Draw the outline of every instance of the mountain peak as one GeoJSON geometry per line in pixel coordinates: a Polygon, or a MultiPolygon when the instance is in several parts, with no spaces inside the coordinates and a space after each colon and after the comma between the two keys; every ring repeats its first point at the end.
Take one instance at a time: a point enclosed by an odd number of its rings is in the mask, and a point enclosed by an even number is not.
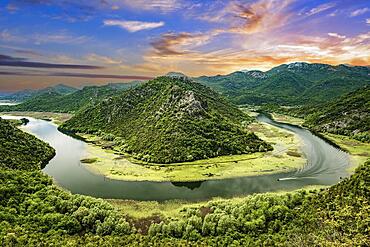
{"type": "Polygon", "coordinates": [[[181,72],[170,72],[165,75],[166,77],[175,78],[188,79],[190,78],[183,73],[181,72]]]}

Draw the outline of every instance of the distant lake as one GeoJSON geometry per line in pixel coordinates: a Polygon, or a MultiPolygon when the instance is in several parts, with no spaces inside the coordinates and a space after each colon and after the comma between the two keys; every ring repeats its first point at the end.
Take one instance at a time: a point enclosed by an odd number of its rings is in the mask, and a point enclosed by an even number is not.
{"type": "MultiPolygon", "coordinates": [[[[307,159],[307,164],[302,168],[292,172],[266,175],[194,182],[183,182],[179,183],[138,181],[127,181],[113,180],[90,172],[80,161],[84,154],[87,146],[85,142],[73,138],[58,131],[56,125],[47,121],[26,117],[30,122],[22,128],[48,143],[56,149],[56,155],[43,170],[47,174],[53,177],[58,184],[73,193],[81,194],[104,198],[162,201],[172,199],[180,199],[193,201],[210,199],[214,197],[222,197],[227,198],[257,193],[294,190],[309,185],[332,185],[339,182],[341,178],[348,176],[347,169],[351,164],[349,155],[326,142],[305,129],[293,125],[277,122],[263,115],[258,115],[258,120],[292,132],[298,135],[303,143],[302,151],[307,159]]],[[[7,116],[3,118],[23,118],[7,116]]]]}
{"type": "Polygon", "coordinates": [[[16,105],[20,103],[8,101],[2,100],[0,100],[0,105],[16,105]]]}

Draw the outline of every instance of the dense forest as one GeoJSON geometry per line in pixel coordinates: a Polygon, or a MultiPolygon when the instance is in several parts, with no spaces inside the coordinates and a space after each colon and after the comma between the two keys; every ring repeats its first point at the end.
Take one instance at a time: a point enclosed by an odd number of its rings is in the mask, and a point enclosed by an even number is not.
{"type": "Polygon", "coordinates": [[[189,207],[184,209],[181,217],[169,218],[159,215],[147,218],[136,219],[116,209],[104,200],[78,195],[73,195],[54,186],[51,179],[42,173],[34,162],[45,163],[45,157],[51,158],[49,145],[40,141],[34,143],[34,137],[21,131],[3,120],[0,133],[6,132],[6,136],[18,139],[20,146],[16,148],[0,141],[0,149],[8,147],[10,152],[5,154],[4,160],[16,160],[20,162],[17,166],[13,161],[2,163],[0,171],[0,236],[3,246],[119,246],[176,246],[180,245],[193,246],[246,246],[271,245],[316,246],[320,245],[363,246],[369,245],[370,217],[370,162],[361,165],[351,177],[327,189],[276,194],[265,194],[248,196],[241,200],[228,200],[210,201],[206,205],[189,207]],[[18,153],[18,149],[27,150],[24,154],[18,153]]]}
{"type": "Polygon", "coordinates": [[[27,111],[48,112],[52,112],[73,113],[90,104],[96,104],[105,98],[115,95],[119,93],[124,90],[132,88],[139,84],[139,82],[134,82],[132,83],[117,83],[113,83],[102,86],[87,86],[80,90],[77,90],[71,93],[66,94],[56,90],[40,90],[36,95],[17,105],[5,106],[0,106],[0,111],[27,111]]]}
{"type": "Polygon", "coordinates": [[[42,168],[55,154],[54,149],[45,143],[33,136],[18,130],[14,123],[4,120],[0,118],[0,154],[0,168],[7,168],[27,170],[35,170],[42,168]]]}
{"type": "Polygon", "coordinates": [[[316,104],[309,104],[302,106],[287,107],[271,104],[262,105],[259,109],[260,111],[269,112],[274,112],[293,116],[303,118],[305,119],[304,126],[316,132],[325,132],[349,136],[363,142],[370,142],[370,86],[365,86],[342,96],[324,103],[316,104]]]}
{"type": "Polygon", "coordinates": [[[71,119],[59,127],[62,131],[67,131],[98,134],[107,140],[114,141],[117,151],[129,153],[135,158],[149,162],[160,163],[169,163],[195,160],[231,154],[239,154],[271,150],[271,146],[258,138],[255,134],[248,132],[244,128],[252,119],[211,89],[187,78],[175,78],[167,76],[157,78],[131,90],[125,91],[120,95],[108,98],[96,105],[92,105],[80,111],[71,119]]]}
{"type": "Polygon", "coordinates": [[[350,136],[358,140],[365,142],[370,142],[370,86],[366,86],[328,103],[315,108],[315,111],[311,114],[307,116],[304,125],[316,131],[325,132],[350,136]]]}
{"type": "Polygon", "coordinates": [[[299,63],[284,64],[276,67],[266,72],[258,71],[254,70],[250,71],[239,71],[227,75],[209,76],[211,77],[203,76],[194,79],[216,90],[233,102],[240,105],[245,104],[259,105],[263,104],[296,105],[303,105],[315,103],[323,103],[336,98],[366,85],[370,85],[370,77],[369,79],[370,68],[366,66],[352,66],[342,65],[334,66],[326,64],[308,63],[297,62],[299,63]]]}

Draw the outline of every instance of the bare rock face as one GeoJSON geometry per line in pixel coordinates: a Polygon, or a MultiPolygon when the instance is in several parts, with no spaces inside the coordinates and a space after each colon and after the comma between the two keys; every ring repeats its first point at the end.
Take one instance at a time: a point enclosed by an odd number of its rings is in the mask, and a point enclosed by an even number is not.
{"type": "Polygon", "coordinates": [[[186,112],[187,113],[191,116],[201,116],[201,113],[205,111],[205,108],[207,108],[207,105],[205,101],[202,105],[202,102],[198,100],[197,100],[195,95],[193,91],[186,91],[182,96],[178,102],[178,106],[182,112],[186,112]]]}

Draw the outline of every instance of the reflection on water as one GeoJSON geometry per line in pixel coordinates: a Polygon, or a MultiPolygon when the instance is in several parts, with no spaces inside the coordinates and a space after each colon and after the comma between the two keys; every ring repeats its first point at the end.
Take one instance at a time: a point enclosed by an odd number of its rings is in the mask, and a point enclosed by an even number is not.
{"type": "Polygon", "coordinates": [[[171,182],[174,186],[181,187],[185,187],[192,190],[199,188],[204,181],[198,181],[194,182],[171,182]]]}
{"type": "Polygon", "coordinates": [[[108,179],[101,175],[97,175],[90,172],[79,162],[86,149],[86,143],[59,132],[56,125],[46,121],[26,117],[31,121],[23,129],[34,134],[41,139],[47,142],[56,149],[56,155],[43,170],[55,179],[58,184],[74,193],[82,194],[105,198],[115,198],[141,200],[153,200],[162,201],[172,199],[197,200],[203,200],[215,197],[230,197],[271,191],[290,190],[300,188],[306,185],[331,185],[338,182],[340,178],[347,176],[346,168],[349,164],[349,156],[312,134],[307,130],[291,125],[278,123],[260,114],[258,120],[293,132],[299,135],[303,142],[303,151],[308,160],[307,164],[303,168],[293,172],[278,174],[217,180],[204,181],[188,183],[154,182],[133,182],[108,179]]]}

